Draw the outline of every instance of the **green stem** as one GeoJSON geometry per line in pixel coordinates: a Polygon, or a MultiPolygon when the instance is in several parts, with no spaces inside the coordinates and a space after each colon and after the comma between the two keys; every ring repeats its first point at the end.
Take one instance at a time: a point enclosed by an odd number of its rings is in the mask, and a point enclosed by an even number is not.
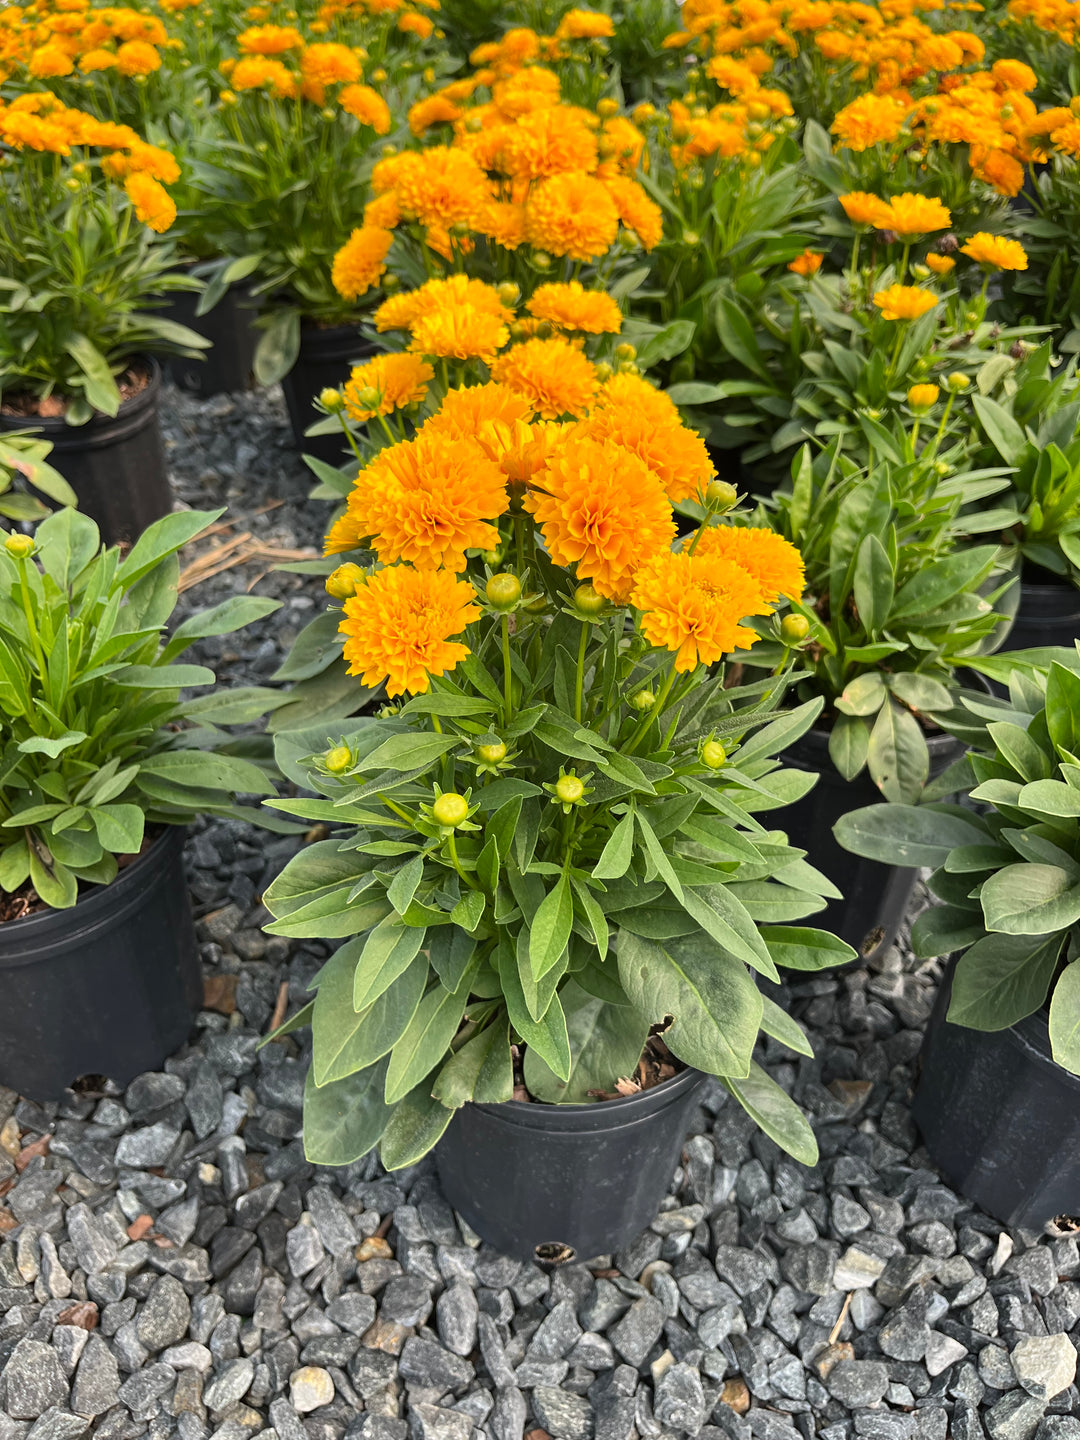
{"type": "Polygon", "coordinates": [[[673,657],[667,674],[663,682],[654,706],[640,721],[623,753],[629,756],[633,754],[655,719],[659,719],[675,679],[676,674],[675,665],[677,657],[673,657]]]}
{"type": "Polygon", "coordinates": [[[510,643],[510,619],[509,614],[502,614],[501,621],[502,653],[504,673],[504,724],[509,725],[513,713],[511,656],[510,643]]]}
{"type": "Polygon", "coordinates": [[[577,662],[575,688],[575,719],[580,723],[582,719],[583,709],[583,690],[585,661],[590,627],[588,621],[582,621],[577,662]]]}
{"type": "Polygon", "coordinates": [[[448,852],[453,866],[460,878],[473,890],[479,890],[481,886],[463,868],[458,857],[454,833],[452,831],[447,839],[448,852]]]}
{"type": "Polygon", "coordinates": [[[411,826],[415,826],[415,817],[402,807],[384,795],[380,794],[378,799],[390,810],[404,820],[411,826]]]}
{"type": "Polygon", "coordinates": [[[37,662],[40,680],[45,683],[47,676],[47,668],[43,651],[34,619],[28,591],[25,556],[18,556],[17,561],[20,577],[20,596],[31,642],[37,662]]]}

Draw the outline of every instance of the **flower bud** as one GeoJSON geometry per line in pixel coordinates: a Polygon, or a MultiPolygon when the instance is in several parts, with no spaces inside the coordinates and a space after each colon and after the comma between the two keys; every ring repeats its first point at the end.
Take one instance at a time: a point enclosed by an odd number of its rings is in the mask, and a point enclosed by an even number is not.
{"type": "Polygon", "coordinates": [[[585,788],[581,779],[571,773],[560,777],[555,786],[555,796],[562,804],[576,804],[583,798],[585,788]]]}
{"type": "Polygon", "coordinates": [[[596,108],[597,114],[603,118],[609,118],[618,113],[619,107],[618,102],[608,96],[598,101],[596,108]]]}
{"type": "Polygon", "coordinates": [[[924,414],[937,402],[940,392],[939,387],[934,384],[923,383],[911,386],[907,393],[908,404],[916,414],[924,414]]]}
{"type": "Polygon", "coordinates": [[[682,236],[682,243],[688,247],[697,247],[701,242],[700,234],[696,231],[691,229],[684,229],[682,236]]]}
{"type": "Polygon", "coordinates": [[[512,610],[521,598],[521,585],[518,577],[508,572],[493,575],[488,581],[486,587],[486,595],[489,602],[497,611],[504,612],[512,610]]]}
{"type": "Polygon", "coordinates": [[[380,84],[386,81],[387,77],[387,71],[380,67],[373,71],[370,78],[376,84],[380,84]]]}
{"type": "Polygon", "coordinates": [[[337,567],[325,580],[325,590],[333,599],[344,600],[356,594],[357,590],[365,578],[365,572],[362,567],[352,562],[347,562],[337,567]]]}
{"type": "Polygon", "coordinates": [[[950,391],[955,394],[965,391],[970,387],[971,381],[970,377],[962,372],[951,372],[946,379],[946,383],[950,391]]]}
{"type": "Polygon", "coordinates": [[[326,387],[319,393],[319,401],[323,408],[332,413],[338,413],[344,409],[344,400],[341,390],[331,387],[326,387]]]}
{"type": "Polygon", "coordinates": [[[7,553],[18,559],[26,559],[34,553],[35,543],[32,537],[18,533],[9,533],[4,540],[4,547],[7,553]]]}
{"type": "Polygon", "coordinates": [[[707,740],[702,745],[700,755],[702,763],[708,768],[714,770],[721,769],[726,762],[727,755],[724,746],[716,740],[707,740]]]}
{"type": "Polygon", "coordinates": [[[432,817],[438,825],[449,828],[456,828],[468,817],[469,805],[464,796],[454,792],[446,792],[437,798],[432,807],[432,817]]]}
{"type": "Polygon", "coordinates": [[[609,602],[597,592],[592,585],[587,583],[578,586],[574,593],[574,605],[583,615],[596,615],[602,612],[609,602]]]}
{"type": "Polygon", "coordinates": [[[331,748],[326,751],[323,758],[323,764],[326,770],[333,774],[341,774],[350,768],[353,763],[353,755],[350,747],[343,744],[331,748]]]}
{"type": "Polygon", "coordinates": [[[378,411],[382,402],[382,393],[373,386],[365,386],[357,392],[357,401],[362,410],[373,411],[378,411]]]}
{"type": "Polygon", "coordinates": [[[620,343],[615,350],[615,357],[621,361],[632,360],[636,359],[637,353],[636,347],[628,343],[620,343]]]}
{"type": "Polygon", "coordinates": [[[639,690],[629,697],[628,702],[632,708],[641,712],[647,712],[655,706],[656,700],[655,692],[648,688],[639,690]]]}
{"type": "Polygon", "coordinates": [[[516,307],[520,300],[520,288],[515,282],[505,281],[496,286],[496,293],[502,304],[508,307],[516,307]]]}
{"type": "Polygon", "coordinates": [[[738,499],[738,492],[735,486],[728,482],[717,479],[713,479],[707,486],[705,492],[705,501],[710,510],[725,511],[731,509],[736,503],[738,499]]]}
{"type": "Polygon", "coordinates": [[[477,757],[484,763],[489,765],[497,764],[505,759],[507,754],[507,746],[503,741],[481,744],[477,746],[477,757]]]}
{"type": "Polygon", "coordinates": [[[781,638],[788,646],[794,646],[804,641],[809,633],[810,627],[808,620],[800,614],[792,613],[785,615],[780,625],[781,638]]]}
{"type": "Polygon", "coordinates": [[[533,263],[536,268],[542,271],[550,269],[552,262],[550,255],[542,251],[535,251],[532,257],[533,263]]]}
{"type": "Polygon", "coordinates": [[[656,111],[655,106],[648,102],[644,102],[637,105],[631,114],[634,122],[639,125],[645,124],[656,116],[656,111]]]}

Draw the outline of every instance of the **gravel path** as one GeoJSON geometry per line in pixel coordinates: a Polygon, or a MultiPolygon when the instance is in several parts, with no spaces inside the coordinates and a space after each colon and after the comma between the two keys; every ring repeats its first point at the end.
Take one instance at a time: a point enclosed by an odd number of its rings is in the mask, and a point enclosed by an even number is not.
{"type": "MultiPolygon", "coordinates": [[[[304,1058],[294,1036],[256,1052],[284,982],[295,1009],[328,948],[262,936],[260,894],[296,844],[231,822],[206,825],[187,850],[209,993],[190,1045],[122,1093],[84,1094],[45,1108],[0,1091],[0,1440],[131,1440],[140,1435],[198,1440],[516,1440],[537,1429],[556,1440],[643,1440],[700,1435],[705,1440],[946,1440],[1080,1440],[1080,1399],[1074,1381],[1080,1334],[1080,1256],[1076,1240],[1005,1231],[947,1189],[918,1146],[907,1108],[914,1061],[939,972],[898,947],[880,965],[793,983],[784,999],[815,1040],[816,1059],[795,1058],[769,1041],[764,1063],[813,1115],[823,1160],[812,1173],[785,1158],[715,1086],[707,1091],[665,1207],[651,1228],[624,1252],[550,1273],[498,1256],[461,1226],[440,1196],[429,1162],[388,1177],[371,1157],[343,1170],[316,1170],[305,1162],[299,1134],[304,1058]]],[[[249,531],[285,547],[316,543],[327,509],[306,501],[308,476],[289,449],[282,405],[267,394],[196,402],[170,394],[167,430],[178,492],[191,505],[226,500],[249,531]],[[253,513],[270,498],[287,502],[262,516],[253,513]]],[[[321,602],[311,580],[272,575],[257,588],[287,600],[285,609],[235,642],[200,652],[242,684],[266,680],[281,650],[321,602]]],[[[221,598],[260,573],[255,564],[203,586],[201,604],[221,598]]]]}

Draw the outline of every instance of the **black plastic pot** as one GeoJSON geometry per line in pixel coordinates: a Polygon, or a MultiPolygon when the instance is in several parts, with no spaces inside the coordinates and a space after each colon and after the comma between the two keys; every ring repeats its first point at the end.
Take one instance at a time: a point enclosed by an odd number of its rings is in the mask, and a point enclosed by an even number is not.
{"type": "Polygon", "coordinates": [[[164,313],[167,317],[191,329],[211,342],[210,349],[200,358],[171,357],[165,364],[165,378],[190,394],[205,396],[246,390],[252,386],[254,355],[259,333],[254,328],[255,307],[247,287],[235,284],[229,288],[217,305],[201,316],[195,313],[200,294],[188,291],[176,291],[164,313]]]}
{"type": "Polygon", "coordinates": [[[439,1176],[447,1199],[475,1231],[503,1253],[539,1260],[585,1259],[614,1251],[643,1231],[655,1218],[679,1158],[691,1112],[707,1076],[690,1069],[656,1087],[631,1096],[585,1105],[554,1105],[513,1101],[497,1105],[468,1104],[457,1112],[436,1151],[439,1176]]]}
{"type": "Polygon", "coordinates": [[[1071,650],[1080,634],[1080,589],[1066,582],[1050,578],[1049,572],[1025,569],[1021,575],[1019,605],[1011,628],[1000,649],[1008,651],[1051,646],[1064,646],[1071,650]]]}
{"type": "Polygon", "coordinates": [[[142,390],[122,402],[116,417],[96,413],[85,425],[71,426],[61,417],[43,419],[0,414],[0,430],[32,428],[53,446],[48,462],[69,482],[78,497],[79,509],[97,523],[106,544],[134,541],[148,525],[171,511],[173,497],[169,486],[159,415],[162,370],[156,360],[149,356],[132,362],[132,371],[149,371],[149,381],[142,390]]]}
{"type": "Polygon", "coordinates": [[[934,1162],[952,1186],[1004,1224],[1037,1231],[1057,1216],[1080,1216],[1080,1079],[1053,1062],[1045,1010],[1004,1031],[983,1032],[952,1025],[945,1019],[951,995],[952,961],[944,978],[924,1037],[921,1074],[911,1112],[934,1162]]]}
{"type": "Polygon", "coordinates": [[[0,926],[0,1084],[39,1101],[57,1100],[80,1075],[103,1075],[123,1086],[143,1070],[156,1069],[187,1037],[201,999],[199,957],[183,866],[184,829],[171,826],[108,886],[94,887],[69,910],[45,910],[0,926]]]}
{"type": "Polygon", "coordinates": [[[333,465],[342,463],[348,445],[341,431],[305,438],[305,430],[322,417],[313,405],[315,399],[325,388],[340,388],[348,378],[351,367],[377,353],[377,348],[364,338],[358,325],[323,328],[308,324],[302,327],[299,356],[292,370],[283,379],[282,386],[296,445],[300,451],[333,465]]]}
{"type": "MultiPolygon", "coordinates": [[[[816,785],[806,796],[777,814],[775,824],[786,832],[792,845],[807,851],[807,861],[825,874],[843,893],[844,899],[829,901],[827,908],[799,922],[833,932],[852,946],[865,961],[883,954],[894,942],[908,907],[918,871],[913,869],[893,867],[854,855],[840,846],[833,834],[833,826],[848,811],[880,802],[883,797],[866,770],[849,782],[836,771],[828,752],[828,731],[812,729],[780,757],[786,766],[820,774],[816,785]]],[[[951,736],[941,733],[928,737],[931,778],[940,774],[963,752],[963,745],[951,736]]]]}

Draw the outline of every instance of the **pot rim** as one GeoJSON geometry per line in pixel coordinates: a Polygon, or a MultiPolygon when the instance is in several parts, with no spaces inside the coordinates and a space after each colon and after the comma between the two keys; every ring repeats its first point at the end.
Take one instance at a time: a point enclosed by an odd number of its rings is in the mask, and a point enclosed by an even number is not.
{"type": "Polygon", "coordinates": [[[138,352],[126,362],[125,369],[129,370],[136,365],[145,365],[149,373],[148,383],[139,392],[122,399],[115,417],[96,410],[83,425],[69,425],[64,415],[44,417],[38,416],[21,416],[0,414],[0,430],[37,430],[50,439],[63,435],[77,436],[84,435],[94,426],[111,426],[156,403],[162,384],[162,367],[156,355],[138,352]]]}
{"type": "Polygon", "coordinates": [[[129,865],[123,868],[110,884],[95,884],[68,909],[48,907],[17,919],[0,922],[0,969],[26,962],[23,953],[7,953],[10,936],[15,944],[24,940],[35,942],[47,941],[50,930],[64,931],[71,928],[73,923],[92,922],[108,907],[121,904],[140,887],[148,871],[157,867],[164,853],[183,845],[186,826],[180,825],[165,825],[160,835],[129,865]]]}
{"type": "Polygon", "coordinates": [[[501,1116],[509,1120],[546,1113],[570,1118],[624,1113],[635,1108],[660,1108],[663,1104],[709,1078],[708,1073],[688,1066],[680,1072],[657,1085],[630,1095],[609,1100],[567,1104],[512,1100],[494,1103],[467,1102],[474,1111],[501,1116]]]}

